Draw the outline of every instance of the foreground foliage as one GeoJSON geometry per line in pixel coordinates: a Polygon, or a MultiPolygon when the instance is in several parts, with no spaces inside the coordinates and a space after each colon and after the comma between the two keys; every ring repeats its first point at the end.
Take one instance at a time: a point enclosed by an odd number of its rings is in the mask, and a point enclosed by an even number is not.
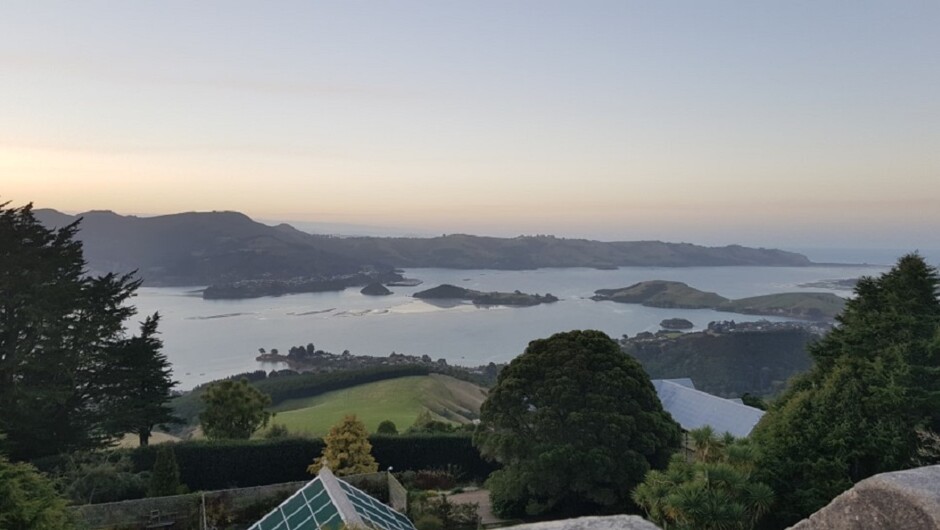
{"type": "Polygon", "coordinates": [[[756,447],[745,440],[736,440],[729,436],[718,438],[709,426],[689,433],[695,450],[691,460],[682,454],[674,454],[666,471],[650,471],[643,482],[633,491],[633,500],[644,509],[651,520],[663,528],[679,530],[751,530],[760,517],[768,512],[773,501],[773,492],[770,487],[754,478],[756,447]]]}
{"type": "Polygon", "coordinates": [[[936,432],[940,424],[940,310],[937,271],[915,254],[902,257],[894,268],[879,278],[865,278],[858,282],[853,299],[849,300],[836,328],[809,350],[816,364],[810,372],[796,380],[768,412],[752,435],[762,448],[761,469],[781,500],[774,514],[778,527],[788,525],[814,512],[856,482],[875,474],[911,467],[921,452],[923,432],[936,432]]]}
{"type": "Polygon", "coordinates": [[[128,430],[140,433],[144,443],[152,425],[169,420],[163,405],[174,383],[155,339],[157,315],[147,319],[140,337],[126,338],[124,323],[137,312],[128,302],[141,283],[130,275],[86,276],[81,242],[77,240],[78,222],[50,231],[35,218],[31,206],[11,209],[0,203],[0,429],[8,435],[9,456],[16,460],[100,447],[128,430]],[[141,407],[137,395],[147,398],[149,406],[141,407]]]}
{"type": "Polygon", "coordinates": [[[504,464],[504,469],[494,472],[488,482],[494,509],[502,515],[510,517],[551,513],[562,515],[624,511],[630,507],[630,492],[650,468],[664,468],[679,442],[679,427],[664,410],[648,377],[637,361],[621,352],[617,344],[600,331],[574,331],[531,342],[523,354],[516,358],[501,373],[481,411],[482,424],[474,438],[483,455],[504,464]]]}
{"type": "Polygon", "coordinates": [[[379,466],[371,453],[372,448],[365,425],[353,415],[347,415],[342,421],[334,426],[324,440],[326,444],[320,457],[315,460],[307,469],[310,474],[317,474],[325,464],[335,475],[340,476],[376,472],[379,466]]]}
{"type": "Polygon", "coordinates": [[[41,475],[33,466],[22,463],[10,463],[5,456],[0,456],[0,529],[67,529],[72,527],[66,506],[66,501],[59,496],[52,482],[41,475]]]}

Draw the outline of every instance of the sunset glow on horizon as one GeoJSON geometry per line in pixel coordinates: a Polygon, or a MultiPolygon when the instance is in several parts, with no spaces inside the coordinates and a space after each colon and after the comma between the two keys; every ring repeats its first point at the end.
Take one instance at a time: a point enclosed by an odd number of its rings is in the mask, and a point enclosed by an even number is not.
{"type": "Polygon", "coordinates": [[[7,6],[0,28],[0,200],[75,213],[94,209],[148,215],[197,210],[235,210],[263,220],[335,222],[394,227],[426,233],[547,234],[605,239],[661,239],[699,243],[792,247],[828,245],[940,249],[940,4],[927,2],[717,2],[537,1],[459,3],[300,2],[24,3],[7,6]]]}

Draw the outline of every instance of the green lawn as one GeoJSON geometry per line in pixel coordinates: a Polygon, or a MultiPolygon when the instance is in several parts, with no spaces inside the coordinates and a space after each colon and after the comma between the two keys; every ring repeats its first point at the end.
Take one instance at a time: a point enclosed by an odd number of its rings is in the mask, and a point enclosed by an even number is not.
{"type": "Polygon", "coordinates": [[[485,397],[482,390],[474,385],[445,376],[435,374],[430,376],[412,376],[370,383],[309,398],[286,401],[271,409],[278,413],[271,422],[286,425],[291,432],[302,431],[317,435],[323,435],[346,414],[355,414],[363,421],[370,432],[374,432],[381,421],[392,420],[401,432],[412,424],[422,411],[429,410],[439,419],[460,423],[465,423],[478,414],[480,405],[485,397]]]}

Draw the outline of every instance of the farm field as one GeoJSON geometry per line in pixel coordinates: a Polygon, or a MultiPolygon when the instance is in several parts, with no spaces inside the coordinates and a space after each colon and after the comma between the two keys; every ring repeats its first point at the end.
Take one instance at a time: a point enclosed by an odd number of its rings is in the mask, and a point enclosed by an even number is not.
{"type": "Polygon", "coordinates": [[[411,376],[370,383],[313,397],[286,401],[271,409],[277,413],[270,423],[284,425],[292,432],[303,432],[315,435],[323,435],[346,414],[356,414],[370,432],[374,432],[381,421],[392,420],[401,432],[413,424],[418,415],[425,410],[429,410],[434,418],[459,424],[468,423],[479,415],[480,406],[485,399],[485,389],[471,383],[438,374],[426,376],[411,376]]]}

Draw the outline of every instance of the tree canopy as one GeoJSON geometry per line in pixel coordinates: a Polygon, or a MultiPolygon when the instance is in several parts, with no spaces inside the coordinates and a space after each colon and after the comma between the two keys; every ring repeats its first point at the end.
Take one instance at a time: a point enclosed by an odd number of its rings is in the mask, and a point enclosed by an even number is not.
{"type": "Polygon", "coordinates": [[[158,355],[159,344],[151,341],[156,329],[157,316],[145,322],[144,338],[127,339],[124,323],[137,312],[128,302],[140,284],[132,275],[107,274],[100,276],[86,275],[81,244],[76,237],[79,227],[77,222],[55,230],[44,227],[34,216],[31,205],[15,208],[0,203],[0,429],[8,434],[8,449],[13,459],[26,459],[68,451],[98,447],[119,434],[130,424],[137,426],[147,424],[154,418],[140,409],[126,410],[129,377],[166,390],[147,395],[157,409],[169,398],[170,375],[168,370],[139,374],[135,365],[145,356],[158,355]],[[141,340],[149,347],[144,351],[134,347],[141,340]],[[118,415],[125,420],[116,423],[111,420],[118,415]]]}
{"type": "Polygon", "coordinates": [[[200,415],[201,424],[205,435],[211,439],[248,439],[255,431],[267,425],[272,414],[265,409],[272,403],[270,397],[250,385],[246,379],[236,381],[228,380],[210,384],[202,395],[206,407],[200,415]]]}
{"type": "Polygon", "coordinates": [[[325,445],[321,456],[315,460],[307,469],[309,473],[316,474],[325,465],[337,476],[376,472],[379,466],[371,453],[372,446],[368,439],[368,432],[364,424],[353,415],[346,415],[343,420],[332,427],[324,439],[325,445]]]}
{"type": "Polygon", "coordinates": [[[773,513],[780,527],[792,523],[816,511],[854,483],[875,474],[914,466],[923,432],[937,431],[940,412],[940,304],[937,271],[917,255],[906,255],[884,276],[860,280],[842,315],[838,316],[838,326],[809,350],[815,362],[813,370],[794,381],[786,392],[773,404],[752,435],[762,448],[761,467],[766,479],[778,495],[780,508],[773,513]]]}
{"type": "Polygon", "coordinates": [[[664,468],[679,443],[679,427],[664,410],[646,373],[635,359],[621,352],[617,344],[602,332],[590,330],[555,334],[549,338],[532,341],[525,351],[500,372],[497,382],[481,409],[481,425],[474,438],[483,456],[500,462],[505,466],[491,475],[488,482],[495,511],[506,516],[549,513],[572,515],[587,513],[624,511],[631,507],[630,492],[650,468],[664,468]]]}

